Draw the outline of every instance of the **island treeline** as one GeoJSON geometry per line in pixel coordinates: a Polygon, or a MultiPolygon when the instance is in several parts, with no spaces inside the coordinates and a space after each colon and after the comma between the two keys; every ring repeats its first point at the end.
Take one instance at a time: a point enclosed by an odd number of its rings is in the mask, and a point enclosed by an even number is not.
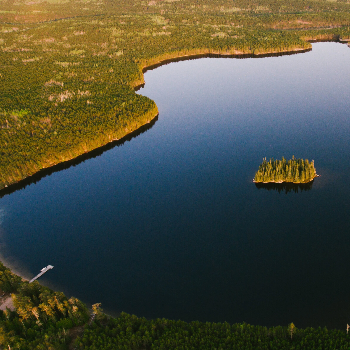
{"type": "Polygon", "coordinates": [[[350,4],[345,1],[306,0],[302,1],[249,0],[212,0],[194,1],[90,0],[87,4],[74,0],[59,0],[43,2],[17,0],[0,3],[0,189],[50,166],[73,158],[121,137],[149,122],[158,114],[157,107],[153,101],[135,93],[134,87],[144,82],[142,70],[147,66],[172,58],[201,54],[238,55],[259,55],[268,53],[297,52],[310,49],[311,45],[306,40],[350,40],[350,4]]]}
{"type": "Polygon", "coordinates": [[[36,350],[52,349],[59,350],[76,349],[97,350],[143,350],[160,349],[164,350],[179,349],[258,349],[266,349],[277,350],[283,349],[334,350],[350,349],[350,338],[345,331],[316,328],[297,329],[293,323],[287,326],[266,327],[249,325],[245,323],[230,324],[226,322],[222,323],[202,322],[189,322],[160,319],[149,320],[124,313],[116,318],[105,315],[99,304],[92,305],[92,311],[88,309],[81,301],[74,297],[68,298],[62,293],[53,291],[46,287],[41,286],[37,281],[29,284],[11,271],[0,262],[0,289],[7,293],[11,293],[14,301],[15,310],[0,310],[0,348],[7,349],[36,350]]]}
{"type": "Polygon", "coordinates": [[[262,163],[256,173],[253,181],[256,183],[281,183],[285,182],[289,183],[300,184],[307,183],[311,181],[317,176],[316,171],[313,159],[310,163],[307,159],[295,159],[293,155],[293,158],[287,161],[283,156],[281,160],[274,160],[273,158],[268,161],[264,158],[262,163]]]}

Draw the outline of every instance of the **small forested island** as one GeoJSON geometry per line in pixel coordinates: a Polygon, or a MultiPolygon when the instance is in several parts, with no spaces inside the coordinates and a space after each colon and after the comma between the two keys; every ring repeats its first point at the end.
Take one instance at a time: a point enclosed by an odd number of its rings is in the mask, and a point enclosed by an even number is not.
{"type": "Polygon", "coordinates": [[[281,183],[285,182],[298,184],[311,182],[316,176],[317,178],[316,170],[314,166],[314,161],[309,162],[308,159],[295,159],[293,155],[293,158],[287,161],[283,156],[281,160],[274,160],[273,158],[268,161],[264,158],[262,163],[256,173],[253,181],[256,183],[281,183]]]}

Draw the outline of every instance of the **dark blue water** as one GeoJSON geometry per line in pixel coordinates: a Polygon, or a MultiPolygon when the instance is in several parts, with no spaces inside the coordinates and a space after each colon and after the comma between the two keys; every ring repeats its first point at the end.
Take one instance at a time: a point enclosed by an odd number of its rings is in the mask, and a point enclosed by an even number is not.
{"type": "Polygon", "coordinates": [[[101,302],[104,309],[114,315],[124,311],[149,318],[162,317],[187,320],[244,322],[269,326],[294,322],[297,327],[320,326],[344,328],[350,321],[350,192],[349,188],[350,158],[350,49],[345,45],[334,43],[317,43],[311,52],[290,56],[248,59],[203,59],[173,63],[145,73],[146,86],[138,92],[152,98],[159,106],[159,118],[148,131],[91,159],[43,178],[39,181],[0,199],[2,258],[28,279],[49,263],[56,267],[41,278],[42,283],[90,303],[101,302]],[[316,172],[321,174],[308,190],[288,193],[258,188],[251,181],[263,157],[293,157],[315,159],[316,172]]]}

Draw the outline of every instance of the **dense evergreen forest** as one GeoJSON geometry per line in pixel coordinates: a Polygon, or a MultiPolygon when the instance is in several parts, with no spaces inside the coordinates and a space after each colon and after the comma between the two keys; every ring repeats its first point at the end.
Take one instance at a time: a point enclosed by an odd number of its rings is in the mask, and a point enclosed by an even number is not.
{"type": "MultiPolygon", "coordinates": [[[[0,190],[43,169],[76,157],[124,136],[152,121],[158,114],[157,105],[148,98],[135,94],[135,87],[143,83],[143,71],[145,67],[176,57],[205,54],[238,56],[243,55],[257,56],[270,53],[302,52],[311,48],[310,40],[333,40],[350,41],[350,2],[346,0],[278,0],[100,0],[0,0],[0,190]]],[[[93,310],[96,317],[89,323],[90,313],[84,304],[76,298],[68,298],[43,286],[36,282],[29,284],[0,264],[0,289],[6,293],[14,293],[15,311],[0,311],[0,343],[2,347],[14,349],[68,349],[72,339],[78,349],[304,349],[349,349],[350,343],[345,331],[318,329],[297,329],[293,325],[268,328],[243,324],[209,323],[162,320],[147,320],[124,314],[117,319],[107,318],[97,306],[93,310]]]]}
{"type": "Polygon", "coordinates": [[[345,331],[309,328],[305,329],[297,329],[293,323],[284,327],[279,326],[270,328],[245,324],[212,323],[175,321],[164,319],[148,320],[123,313],[116,319],[110,318],[98,319],[91,325],[86,327],[83,335],[74,341],[78,349],[100,350],[109,349],[150,349],[169,350],[173,349],[184,350],[192,349],[209,350],[217,349],[256,350],[306,349],[310,350],[317,349],[323,350],[330,349],[349,349],[350,341],[345,331]]]}
{"type": "Polygon", "coordinates": [[[269,53],[297,52],[310,49],[310,40],[350,40],[350,1],[302,0],[289,1],[263,0],[195,0],[92,0],[88,1],[72,0],[15,0],[2,0],[0,7],[0,189],[50,166],[71,159],[116,139],[120,138],[152,120],[158,113],[157,107],[153,101],[135,93],[134,88],[143,82],[143,68],[175,57],[200,54],[241,55],[245,54],[254,56],[269,53]]]}
{"type": "Polygon", "coordinates": [[[0,311],[0,348],[5,349],[38,350],[50,349],[55,350],[73,349],[100,350],[136,350],[161,349],[165,350],[178,349],[235,349],[239,350],[252,349],[277,349],[340,350],[350,349],[350,338],[345,331],[316,328],[299,329],[292,323],[288,325],[272,327],[253,326],[245,323],[237,324],[202,322],[187,322],[162,319],[149,320],[124,313],[117,318],[113,318],[104,314],[98,303],[93,305],[90,312],[83,303],[74,297],[68,298],[62,293],[53,291],[40,285],[37,281],[29,284],[0,263],[0,289],[7,293],[11,293],[14,301],[15,310],[0,311]]]}
{"type": "Polygon", "coordinates": [[[0,310],[0,343],[1,349],[20,349],[24,350],[43,349],[67,349],[71,339],[68,330],[86,324],[89,319],[89,312],[85,305],[79,300],[75,298],[66,298],[63,293],[53,291],[48,288],[42,286],[36,281],[30,284],[13,273],[0,262],[0,290],[6,293],[12,293],[12,299],[14,300],[15,312],[7,308],[4,311],[0,310]]]}
{"type": "Polygon", "coordinates": [[[314,161],[309,162],[308,160],[299,159],[295,159],[294,156],[291,160],[287,161],[283,156],[282,160],[278,160],[270,159],[268,162],[265,157],[258,170],[255,175],[254,180],[255,183],[277,183],[290,182],[296,184],[303,183],[307,183],[313,180],[317,176],[315,167],[314,166],[314,161]]]}

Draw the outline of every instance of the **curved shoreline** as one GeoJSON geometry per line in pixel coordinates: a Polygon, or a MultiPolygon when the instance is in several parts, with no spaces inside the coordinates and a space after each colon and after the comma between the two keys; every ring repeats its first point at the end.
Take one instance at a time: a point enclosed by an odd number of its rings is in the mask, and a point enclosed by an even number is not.
{"type": "MultiPolygon", "coordinates": [[[[143,74],[148,71],[152,70],[171,63],[185,61],[190,60],[194,60],[202,58],[234,58],[238,59],[255,58],[277,57],[291,55],[308,52],[312,50],[312,46],[308,48],[296,48],[291,50],[266,52],[248,53],[242,51],[236,50],[224,51],[226,52],[215,51],[208,49],[194,49],[194,50],[174,52],[174,54],[167,54],[161,55],[152,59],[144,60],[140,62],[140,68],[143,74]]],[[[137,91],[145,85],[144,76],[142,76],[142,80],[134,81],[131,86],[137,91]]]]}
{"type": "MultiPolygon", "coordinates": [[[[81,156],[77,156],[79,157],[73,159],[69,161],[66,161],[52,167],[48,168],[47,169],[47,170],[52,169],[52,173],[54,171],[58,171],[56,169],[56,167],[58,167],[61,165],[66,164],[68,165],[68,163],[78,159],[81,156]]],[[[104,146],[103,146],[100,148],[105,147],[111,145],[112,148],[112,144],[114,144],[118,142],[120,142],[120,140],[118,141],[114,141],[109,143],[104,146]]],[[[99,149],[99,148],[82,155],[82,157],[90,155],[94,152],[99,149]]],[[[126,138],[132,134],[128,134],[123,138],[126,138]]],[[[20,182],[16,184],[23,183],[21,182],[27,180],[25,179],[20,182]]],[[[76,164],[72,164],[68,166],[70,166],[76,164]]],[[[41,171],[37,173],[37,174],[41,173],[41,171]]],[[[84,161],[85,159],[84,159],[80,161],[84,161]]],[[[45,171],[46,169],[42,170],[45,171]]],[[[39,181],[40,179],[36,180],[39,181]]],[[[117,150],[116,150],[117,152],[119,151],[117,150]]],[[[85,158],[87,159],[88,157],[85,158]]],[[[36,174],[33,176],[34,177],[36,174]]],[[[148,125],[147,123],[146,125],[148,125]]],[[[279,182],[278,184],[280,184],[279,182]]],[[[1,195],[1,191],[0,193],[1,195]]]]}
{"type": "MultiPolygon", "coordinates": [[[[49,167],[44,168],[33,174],[17,182],[15,182],[0,190],[0,199],[4,196],[12,193],[18,190],[23,189],[31,184],[39,181],[43,178],[52,174],[52,173],[67,169],[71,167],[71,166],[75,166],[85,161],[86,160],[94,158],[115,147],[118,147],[147,131],[153,127],[158,120],[158,113],[151,121],[141,126],[137,129],[127,134],[119,139],[112,140],[106,144],[92,150],[88,152],[80,154],[76,157],[66,160],[56,164],[49,167]]],[[[1,262],[2,260],[0,255],[1,262]]]]}
{"type": "MultiPolygon", "coordinates": [[[[215,51],[208,49],[196,49],[185,52],[184,51],[174,52],[174,55],[170,54],[165,54],[152,59],[141,61],[140,66],[142,73],[149,71],[170,63],[205,58],[234,58],[238,59],[255,58],[278,57],[292,55],[312,51],[312,46],[308,48],[301,48],[301,47],[289,50],[249,53],[237,50],[232,50],[223,52],[219,51],[215,51]]],[[[350,39],[343,39],[341,38],[337,39],[332,36],[327,38],[312,38],[308,37],[303,40],[309,44],[321,42],[338,42],[342,44],[350,44],[350,39]]],[[[137,91],[145,82],[135,81],[132,85],[137,91]]]]}
{"type": "MultiPolygon", "coordinates": [[[[96,157],[113,147],[121,145],[126,142],[148,130],[157,122],[159,113],[157,109],[157,114],[149,122],[142,125],[137,129],[125,134],[122,138],[111,140],[107,143],[97,148],[95,148],[87,152],[83,152],[77,156],[43,168],[36,172],[16,182],[10,183],[6,187],[0,188],[0,199],[4,196],[11,194],[28,186],[55,172],[67,169],[80,163],[88,159],[96,157]]],[[[234,58],[238,59],[272,57],[276,57],[308,52],[312,50],[312,47],[305,49],[300,48],[294,50],[256,54],[240,52],[236,51],[236,53],[228,52],[224,53],[212,52],[208,49],[199,52],[195,50],[184,53],[176,52],[171,58],[169,55],[159,56],[152,60],[149,60],[140,66],[142,73],[142,81],[134,81],[132,85],[135,91],[139,90],[144,84],[144,73],[170,63],[205,58],[234,58]]],[[[0,254],[0,260],[6,265],[16,274],[25,279],[26,272],[21,272],[20,269],[0,254]]]]}
{"type": "MultiPolygon", "coordinates": [[[[308,52],[312,50],[312,47],[306,48],[297,47],[294,49],[278,51],[249,53],[233,49],[222,52],[209,49],[198,49],[174,52],[173,54],[166,54],[158,56],[152,59],[144,60],[140,62],[140,69],[142,72],[142,80],[136,80],[130,84],[136,92],[145,84],[144,77],[144,73],[149,70],[152,70],[164,65],[174,62],[199,59],[200,58],[238,58],[236,59],[253,58],[276,57],[287,55],[291,55],[308,52]]],[[[116,141],[123,139],[134,132],[139,129],[135,129],[118,139],[112,139],[108,142],[96,148],[87,151],[83,151],[79,154],[77,156],[69,157],[57,163],[48,165],[33,173],[17,181],[7,183],[4,187],[0,188],[0,199],[3,195],[13,193],[12,187],[17,186],[21,188],[26,186],[27,184],[22,185],[23,182],[42,172],[52,172],[55,170],[50,170],[62,164],[73,161],[85,155],[87,155],[116,141]]],[[[141,128],[149,123],[159,115],[158,110],[156,105],[157,111],[152,119],[139,127],[141,128]]],[[[310,39],[304,41],[310,43],[319,41],[316,39],[310,39]]],[[[320,39],[320,41],[334,42],[334,40],[328,40],[320,39]]],[[[35,182],[35,179],[30,182],[35,182]]],[[[44,176],[39,176],[40,178],[44,176]]]]}

